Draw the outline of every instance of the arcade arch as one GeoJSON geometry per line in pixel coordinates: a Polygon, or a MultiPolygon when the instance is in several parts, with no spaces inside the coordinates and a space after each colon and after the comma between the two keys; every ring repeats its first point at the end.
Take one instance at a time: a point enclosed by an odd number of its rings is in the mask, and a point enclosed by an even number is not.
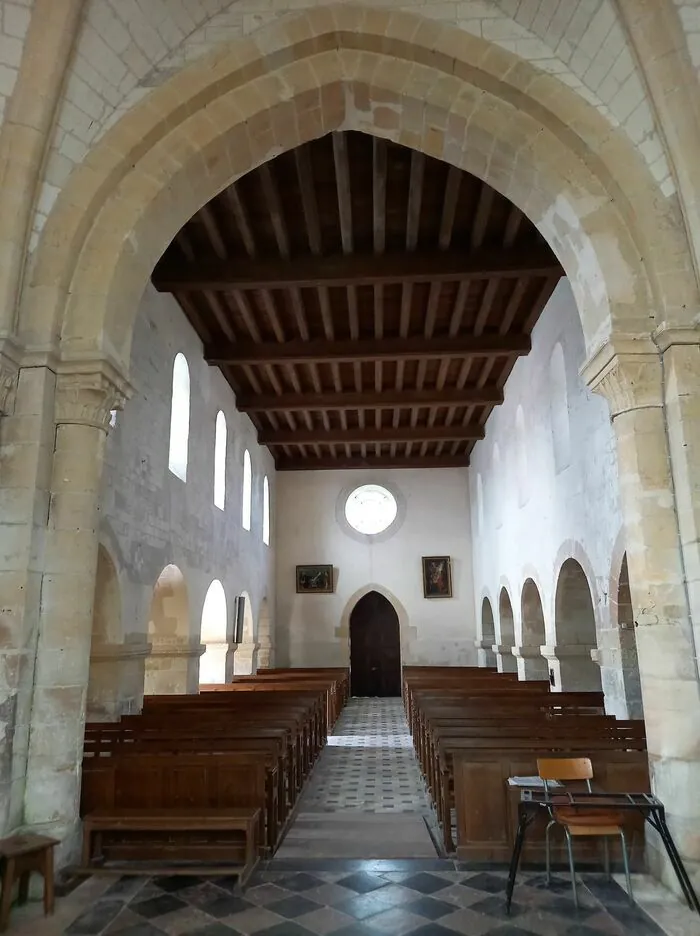
{"type": "Polygon", "coordinates": [[[199,684],[221,684],[226,682],[226,662],[229,647],[227,637],[227,606],[225,592],[222,583],[217,579],[213,579],[207,591],[203,607],[201,621],[201,643],[205,646],[205,650],[199,661],[199,684]]]}
{"type": "Polygon", "coordinates": [[[479,648],[478,653],[479,665],[487,667],[496,667],[496,658],[494,650],[494,646],[496,642],[494,617],[491,603],[487,596],[482,599],[481,612],[481,641],[477,642],[479,648]]]}
{"type": "Polygon", "coordinates": [[[517,672],[517,662],[512,652],[515,645],[515,629],[514,616],[510,597],[506,588],[502,587],[499,594],[498,639],[496,650],[498,672],[517,672]]]}
{"type": "Polygon", "coordinates": [[[98,549],[92,622],[92,632],[87,697],[87,711],[89,720],[109,720],[119,716],[121,708],[120,685],[121,668],[117,653],[122,637],[121,600],[119,579],[115,563],[104,545],[100,543],[98,549]]]}
{"type": "Polygon", "coordinates": [[[189,664],[189,636],[190,628],[188,592],[183,574],[177,565],[169,564],[160,573],[153,589],[147,632],[151,650],[145,662],[144,695],[185,693],[193,688],[189,664]]]}
{"type": "Polygon", "coordinates": [[[518,673],[520,679],[547,679],[548,674],[546,662],[542,656],[541,649],[546,643],[546,634],[544,614],[539,590],[533,578],[529,578],[524,582],[521,597],[521,643],[516,649],[518,673]]]}
{"type": "Polygon", "coordinates": [[[601,691],[600,669],[591,657],[591,652],[597,649],[596,623],[592,597],[585,571],[577,560],[568,557],[561,566],[557,580],[555,596],[555,627],[556,645],[553,649],[554,657],[549,664],[554,672],[554,688],[561,691],[601,691]]]}

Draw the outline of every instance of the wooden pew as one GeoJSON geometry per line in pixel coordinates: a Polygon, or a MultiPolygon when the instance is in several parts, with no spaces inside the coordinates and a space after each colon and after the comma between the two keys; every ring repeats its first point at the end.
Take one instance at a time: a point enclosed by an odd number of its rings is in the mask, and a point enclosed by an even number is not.
{"type": "MultiPolygon", "coordinates": [[[[536,757],[575,754],[591,756],[599,789],[648,791],[649,785],[643,722],[621,722],[604,714],[602,693],[552,693],[547,682],[518,683],[509,675],[465,668],[404,669],[404,700],[418,757],[443,831],[446,850],[453,851],[453,815],[456,822],[458,856],[466,860],[501,861],[509,859],[520,791],[506,786],[508,776],[536,774],[536,757]]],[[[539,857],[543,846],[541,837],[533,837],[528,852],[539,857]]]]}
{"type": "Polygon", "coordinates": [[[251,816],[255,816],[255,854],[260,840],[269,852],[274,849],[315,757],[325,742],[328,727],[339,714],[338,700],[343,698],[345,671],[246,680],[190,696],[146,697],[142,715],[124,717],[117,723],[100,723],[86,726],[81,813],[87,820],[85,862],[91,862],[93,840],[110,861],[152,858],[210,861],[229,853],[241,859],[244,878],[250,874],[251,816]]]}

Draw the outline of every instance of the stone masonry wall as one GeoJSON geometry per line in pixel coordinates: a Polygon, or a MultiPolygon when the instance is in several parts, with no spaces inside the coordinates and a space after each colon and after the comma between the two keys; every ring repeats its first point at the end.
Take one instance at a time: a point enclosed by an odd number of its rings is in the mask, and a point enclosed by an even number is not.
{"type": "MultiPolygon", "coordinates": [[[[250,34],[283,15],[322,5],[315,0],[95,0],[89,0],[61,105],[33,225],[32,247],[59,192],[74,167],[81,163],[92,145],[124,114],[171,74],[223,43],[250,34]]],[[[622,126],[649,166],[664,195],[673,194],[674,184],[642,80],[612,0],[433,0],[373,0],[372,8],[409,10],[466,30],[511,51],[564,82],[600,111],[614,127],[622,126]]]]}
{"type": "MultiPolygon", "coordinates": [[[[556,647],[571,643],[565,632],[570,620],[559,620],[559,634],[555,625],[555,592],[559,570],[566,559],[573,558],[584,568],[593,600],[602,678],[608,711],[625,716],[628,710],[623,659],[636,669],[636,654],[630,663],[622,651],[630,631],[619,632],[617,617],[617,586],[624,549],[615,440],[606,401],[586,388],[578,372],[586,357],[580,321],[568,282],[562,280],[535,327],[531,354],[517,362],[506,386],[504,403],[493,412],[487,424],[486,440],[476,444],[471,461],[470,478],[474,548],[474,585],[479,619],[483,597],[489,598],[498,625],[499,593],[504,586],[509,595],[515,621],[515,646],[522,643],[521,598],[525,581],[531,577],[539,590],[544,616],[547,645],[556,647]],[[563,405],[562,383],[565,377],[567,405],[563,405]]],[[[631,713],[640,716],[638,707],[631,713]]]]}
{"type": "Polygon", "coordinates": [[[133,345],[131,371],[136,393],[119,414],[107,440],[101,498],[101,542],[115,566],[120,585],[121,633],[110,632],[110,641],[140,646],[149,640],[147,632],[154,586],[164,566],[175,564],[184,576],[189,608],[189,638],[193,647],[199,644],[201,615],[207,589],[214,578],[221,580],[226,595],[229,632],[232,625],[234,598],[245,591],[250,597],[256,632],[262,602],[274,606],[274,525],[270,548],[262,542],[263,477],[268,476],[274,522],[275,470],[268,451],[257,446],[255,430],[248,418],[236,412],[234,395],[220,372],[204,363],[200,341],[172,297],[158,294],[149,286],[141,305],[133,345]],[[173,360],[177,352],[185,353],[190,370],[191,396],[189,455],[186,483],[168,470],[171,383],[173,360]],[[226,500],[223,512],[213,502],[215,422],[218,410],[224,411],[227,427],[226,500]],[[246,448],[250,451],[253,470],[252,530],[246,532],[241,526],[243,455],[246,448]]]}

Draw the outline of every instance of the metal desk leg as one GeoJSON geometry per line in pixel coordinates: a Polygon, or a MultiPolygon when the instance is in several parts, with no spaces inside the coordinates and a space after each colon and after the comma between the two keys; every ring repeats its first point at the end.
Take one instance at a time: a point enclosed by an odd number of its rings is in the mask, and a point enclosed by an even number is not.
{"type": "Polygon", "coordinates": [[[689,906],[700,914],[700,902],[695,892],[680,855],[678,852],[663,814],[658,814],[654,817],[656,821],[652,823],[659,833],[684,895],[689,906]]]}
{"type": "Polygon", "coordinates": [[[506,914],[510,913],[511,902],[521,853],[526,831],[530,821],[525,811],[519,807],[519,822],[515,840],[510,864],[509,875],[506,890],[506,914]]]}

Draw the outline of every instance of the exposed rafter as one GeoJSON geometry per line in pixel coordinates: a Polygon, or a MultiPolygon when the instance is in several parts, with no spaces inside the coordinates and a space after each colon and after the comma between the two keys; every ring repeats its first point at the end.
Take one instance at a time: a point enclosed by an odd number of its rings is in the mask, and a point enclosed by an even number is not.
{"type": "Polygon", "coordinates": [[[288,260],[268,259],[208,260],[186,264],[161,261],[154,271],[153,282],[157,290],[163,292],[201,290],[219,291],[357,286],[399,283],[457,282],[464,279],[491,279],[521,277],[560,277],[563,272],[549,250],[541,247],[480,249],[469,253],[460,250],[438,251],[416,251],[408,257],[402,252],[379,254],[352,254],[321,257],[305,256],[288,260]]]}
{"type": "Polygon", "coordinates": [[[238,179],[199,210],[179,232],[154,271],[153,285],[174,295],[203,343],[207,360],[221,371],[281,470],[357,467],[453,467],[466,465],[493,408],[503,401],[503,387],[518,357],[530,351],[530,331],[564,272],[539,233],[518,208],[475,176],[385,139],[339,130],[279,155],[238,179]]]}
{"type": "Polygon", "coordinates": [[[331,470],[361,468],[399,468],[403,469],[456,468],[468,467],[470,458],[466,455],[462,456],[397,456],[375,456],[369,457],[355,456],[335,458],[326,457],[314,458],[285,457],[279,459],[276,463],[277,470],[282,471],[313,470],[331,470]]]}
{"type": "Polygon", "coordinates": [[[399,391],[388,389],[379,394],[372,391],[317,394],[313,393],[287,394],[281,396],[253,394],[237,396],[236,406],[241,412],[256,413],[271,411],[327,411],[460,406],[493,406],[503,402],[503,390],[495,386],[480,389],[471,387],[459,389],[411,390],[399,391]]]}
{"type": "Polygon", "coordinates": [[[465,336],[434,338],[413,337],[402,339],[391,338],[379,340],[337,341],[292,341],[281,344],[273,343],[235,342],[228,345],[224,342],[205,348],[205,358],[209,364],[248,365],[260,365],[294,363],[319,363],[392,360],[419,360],[423,358],[460,358],[526,355],[532,345],[528,335],[510,334],[509,335],[465,336]]]}
{"type": "Polygon", "coordinates": [[[345,443],[351,444],[404,442],[473,441],[484,438],[484,428],[480,423],[463,425],[439,427],[427,427],[413,426],[393,428],[371,427],[355,429],[324,430],[322,426],[317,429],[292,431],[285,430],[260,432],[259,439],[261,444],[270,446],[345,443]]]}

